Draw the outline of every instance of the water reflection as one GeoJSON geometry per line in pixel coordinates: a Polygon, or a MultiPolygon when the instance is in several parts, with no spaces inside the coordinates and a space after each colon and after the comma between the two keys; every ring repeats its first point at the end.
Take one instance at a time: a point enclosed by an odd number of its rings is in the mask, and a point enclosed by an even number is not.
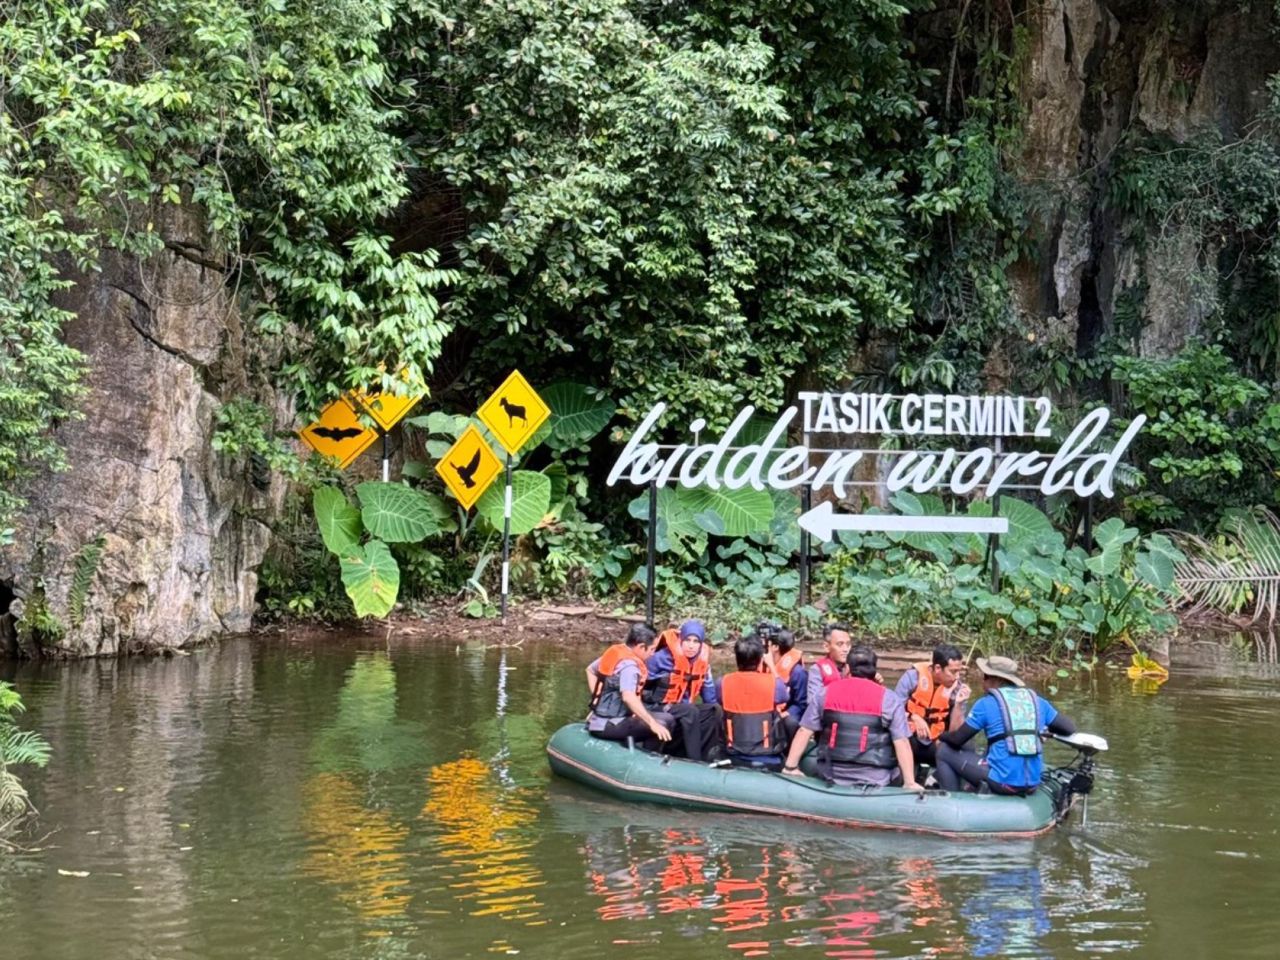
{"type": "MultiPolygon", "coordinates": [[[[305,789],[303,818],[310,844],[303,872],[335,887],[340,900],[353,907],[364,919],[380,921],[403,915],[410,901],[409,883],[404,845],[410,828],[394,821],[386,811],[370,809],[360,788],[339,774],[319,773],[308,782],[305,789]]],[[[385,926],[375,925],[366,931],[368,936],[385,936],[390,932],[385,926]]]]}
{"type": "Polygon", "coordinates": [[[491,766],[477,759],[467,757],[434,766],[428,778],[429,797],[421,813],[439,828],[438,849],[441,855],[462,870],[450,877],[450,886],[461,899],[476,902],[469,914],[479,917],[493,917],[539,923],[542,904],[533,891],[544,884],[540,872],[531,859],[535,832],[532,828],[537,816],[532,794],[526,789],[501,787],[491,766]]]}
{"type": "Polygon", "coordinates": [[[971,955],[977,957],[1005,956],[1040,957],[1050,955],[1038,942],[1051,930],[1050,918],[1043,904],[1043,891],[1040,870],[1032,865],[999,871],[986,877],[979,892],[965,901],[960,909],[971,937],[971,955]]]}

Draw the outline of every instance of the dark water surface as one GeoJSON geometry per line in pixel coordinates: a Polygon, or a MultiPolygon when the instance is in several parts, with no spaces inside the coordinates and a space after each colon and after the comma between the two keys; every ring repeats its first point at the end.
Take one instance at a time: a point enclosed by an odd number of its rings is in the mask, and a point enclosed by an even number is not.
{"type": "Polygon", "coordinates": [[[521,955],[540,958],[775,957],[1083,957],[1113,954],[1170,958],[1271,958],[1280,954],[1280,773],[1272,745],[1280,724],[1280,667],[1256,663],[1249,648],[1198,647],[1157,695],[1141,694],[1115,672],[1066,682],[1056,703],[1111,741],[1084,827],[1078,821],[1035,841],[966,842],[812,827],[796,822],[625,805],[551,778],[542,750],[549,733],[583,711],[586,649],[454,647],[352,638],[322,645],[238,640],[172,660],[0,666],[29,702],[26,723],[44,732],[55,748],[49,769],[27,776],[48,837],[39,853],[0,860],[0,958],[334,957],[435,958],[521,955]]]}

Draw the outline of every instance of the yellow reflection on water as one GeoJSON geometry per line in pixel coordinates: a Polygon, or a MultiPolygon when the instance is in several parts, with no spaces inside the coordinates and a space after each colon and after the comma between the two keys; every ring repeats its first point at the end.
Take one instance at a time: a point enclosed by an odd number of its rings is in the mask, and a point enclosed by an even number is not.
{"type": "Polygon", "coordinates": [[[533,837],[528,828],[536,820],[536,812],[524,790],[499,788],[488,765],[478,759],[466,757],[434,766],[428,777],[429,796],[421,815],[437,822],[441,854],[462,869],[450,882],[461,899],[477,901],[470,915],[536,922],[542,905],[532,890],[545,884],[540,872],[530,859],[533,837]]]}
{"type": "MultiPolygon", "coordinates": [[[[403,844],[409,832],[408,827],[394,822],[386,812],[365,807],[360,789],[339,774],[321,773],[309,778],[304,789],[303,825],[311,844],[303,872],[336,887],[338,898],[356,909],[361,916],[371,920],[382,920],[403,915],[409,901],[403,844]]],[[[379,936],[389,933],[384,930],[369,930],[368,935],[379,936]]]]}

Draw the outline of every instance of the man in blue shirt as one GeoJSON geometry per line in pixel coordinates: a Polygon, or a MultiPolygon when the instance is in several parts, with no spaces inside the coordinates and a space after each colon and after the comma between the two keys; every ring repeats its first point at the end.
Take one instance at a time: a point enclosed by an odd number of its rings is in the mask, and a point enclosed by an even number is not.
{"type": "Polygon", "coordinates": [[[1023,796],[1034,792],[1040,783],[1043,767],[1040,734],[1044,730],[1068,736],[1076,731],[1074,721],[1057,711],[1049,702],[1029,689],[1018,675],[1018,663],[1009,657],[977,658],[977,665],[983,676],[984,695],[974,705],[960,729],[942,733],[938,747],[936,775],[940,788],[951,791],[960,790],[962,782],[978,787],[986,783],[992,793],[1023,796]],[[981,730],[986,736],[988,745],[985,759],[960,749],[981,730]]]}

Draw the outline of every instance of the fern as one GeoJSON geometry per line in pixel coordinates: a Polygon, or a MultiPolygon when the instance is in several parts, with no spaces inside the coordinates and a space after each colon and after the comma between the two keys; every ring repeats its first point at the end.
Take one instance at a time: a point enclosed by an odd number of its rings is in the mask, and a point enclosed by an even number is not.
{"type": "Polygon", "coordinates": [[[1173,536],[1186,558],[1175,565],[1175,580],[1192,612],[1209,609],[1228,617],[1237,617],[1247,610],[1253,611],[1249,625],[1265,620],[1268,626],[1274,626],[1280,610],[1280,519],[1268,509],[1259,507],[1251,511],[1229,511],[1223,522],[1223,537],[1212,542],[1191,534],[1176,532],[1173,536]]]}
{"type": "Polygon", "coordinates": [[[84,620],[84,607],[90,585],[98,567],[105,544],[105,537],[100,535],[96,538],[83,546],[75,560],[75,570],[68,596],[68,609],[72,626],[78,627],[84,620]]]}
{"type": "Polygon", "coordinates": [[[10,683],[0,681],[0,824],[11,826],[34,811],[25,788],[10,768],[21,765],[44,767],[47,763],[51,752],[49,744],[38,733],[18,729],[13,718],[24,710],[20,696],[10,683]]]}

